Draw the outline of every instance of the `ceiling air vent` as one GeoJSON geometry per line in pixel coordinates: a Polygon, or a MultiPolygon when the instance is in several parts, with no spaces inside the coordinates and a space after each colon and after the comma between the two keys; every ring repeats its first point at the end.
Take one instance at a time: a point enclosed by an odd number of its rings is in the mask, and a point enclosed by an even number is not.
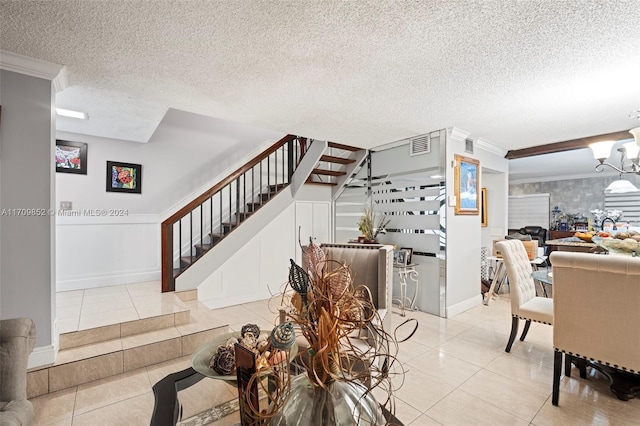
{"type": "Polygon", "coordinates": [[[411,139],[410,148],[410,155],[412,156],[430,153],[431,149],[431,142],[430,135],[424,135],[411,139]]]}

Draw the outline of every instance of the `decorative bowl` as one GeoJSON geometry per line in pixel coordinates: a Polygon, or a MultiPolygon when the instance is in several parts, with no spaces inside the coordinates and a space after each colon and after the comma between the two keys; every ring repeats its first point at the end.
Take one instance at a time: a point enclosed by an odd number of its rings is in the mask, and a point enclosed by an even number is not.
{"type": "Polygon", "coordinates": [[[634,240],[630,238],[624,240],[612,238],[604,238],[595,236],[592,240],[599,246],[607,250],[611,254],[623,255],[630,256],[640,256],[640,242],[634,240]]]}
{"type": "Polygon", "coordinates": [[[574,236],[586,242],[592,242],[593,234],[588,233],[576,232],[576,234],[574,236]]]}
{"type": "MultiPolygon", "coordinates": [[[[221,375],[209,367],[209,362],[216,352],[218,347],[225,344],[230,337],[240,338],[240,332],[229,332],[216,337],[212,340],[200,346],[192,356],[192,368],[198,372],[208,377],[225,380],[237,380],[236,374],[228,375],[221,375]]],[[[298,351],[298,346],[296,342],[290,350],[290,359],[293,359],[296,355],[298,351]]],[[[270,334],[271,330],[261,330],[261,334],[270,334]]]]}

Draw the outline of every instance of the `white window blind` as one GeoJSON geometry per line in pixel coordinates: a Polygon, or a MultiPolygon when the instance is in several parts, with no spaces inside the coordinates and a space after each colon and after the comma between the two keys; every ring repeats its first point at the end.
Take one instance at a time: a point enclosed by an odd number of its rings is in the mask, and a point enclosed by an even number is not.
{"type": "Polygon", "coordinates": [[[620,220],[626,222],[626,221],[635,226],[640,225],[640,192],[630,192],[632,193],[609,194],[605,194],[605,211],[610,210],[621,210],[623,213],[620,220]]]}
{"type": "Polygon", "coordinates": [[[549,230],[550,201],[550,197],[548,193],[546,194],[529,194],[525,195],[509,196],[508,211],[508,229],[519,229],[525,226],[541,226],[549,230]]]}

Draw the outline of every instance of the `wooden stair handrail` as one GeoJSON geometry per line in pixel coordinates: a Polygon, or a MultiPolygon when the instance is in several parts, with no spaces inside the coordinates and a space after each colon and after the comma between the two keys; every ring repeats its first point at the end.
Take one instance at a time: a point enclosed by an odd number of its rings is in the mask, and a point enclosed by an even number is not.
{"type": "Polygon", "coordinates": [[[194,209],[217,193],[220,190],[228,185],[267,157],[285,144],[297,138],[295,137],[297,136],[288,134],[268,148],[244,165],[239,168],[221,181],[186,205],[162,222],[162,228],[171,226],[194,209]]]}

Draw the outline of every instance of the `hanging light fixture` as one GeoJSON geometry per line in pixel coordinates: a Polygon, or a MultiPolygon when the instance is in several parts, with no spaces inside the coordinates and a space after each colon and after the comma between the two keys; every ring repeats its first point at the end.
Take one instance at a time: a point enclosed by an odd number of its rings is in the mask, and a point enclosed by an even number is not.
{"type": "Polygon", "coordinates": [[[628,131],[634,136],[635,144],[638,145],[640,148],[640,127],[637,127],[630,130],[628,131]]]}
{"type": "Polygon", "coordinates": [[[626,143],[616,150],[620,153],[620,168],[606,161],[611,154],[611,151],[616,141],[603,141],[594,143],[589,145],[593,152],[594,158],[600,162],[595,168],[596,172],[603,172],[606,166],[615,169],[620,175],[620,179],[613,182],[604,190],[608,193],[616,193],[633,192],[639,190],[632,183],[627,180],[622,179],[622,174],[635,174],[640,175],[640,164],[639,160],[640,148],[640,127],[629,130],[634,137],[634,142],[626,143]],[[625,158],[631,159],[631,164],[625,165],[625,158]]]}

